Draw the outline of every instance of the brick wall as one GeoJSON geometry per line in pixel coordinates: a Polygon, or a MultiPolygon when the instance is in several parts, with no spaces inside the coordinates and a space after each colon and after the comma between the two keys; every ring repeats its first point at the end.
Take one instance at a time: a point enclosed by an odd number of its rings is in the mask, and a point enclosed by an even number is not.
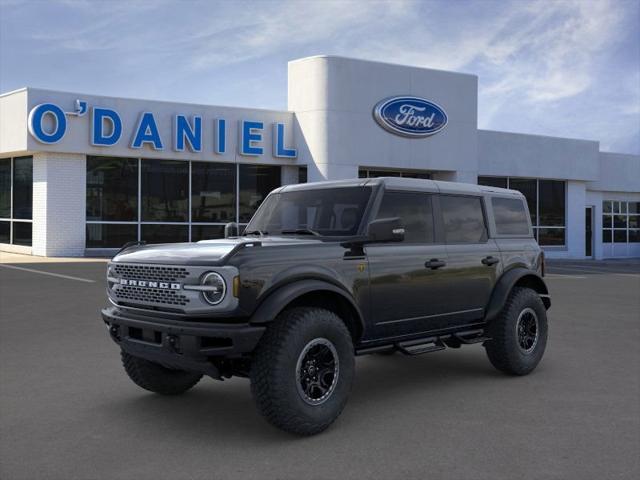
{"type": "Polygon", "coordinates": [[[49,153],[36,153],[33,158],[33,254],[45,256],[83,256],[85,247],[86,183],[86,156],[78,154],[49,153]]]}

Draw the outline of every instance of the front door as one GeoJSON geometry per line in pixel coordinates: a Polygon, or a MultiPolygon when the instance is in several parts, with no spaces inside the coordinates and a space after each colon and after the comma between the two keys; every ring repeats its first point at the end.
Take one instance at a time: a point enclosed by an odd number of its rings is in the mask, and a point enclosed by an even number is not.
{"type": "Polygon", "coordinates": [[[592,205],[585,208],[585,257],[593,257],[593,209],[592,205]]]}
{"type": "Polygon", "coordinates": [[[427,193],[386,191],[376,217],[381,218],[399,217],[405,229],[405,241],[367,245],[365,249],[369,265],[371,309],[374,326],[372,334],[377,338],[401,336],[431,329],[429,319],[446,312],[447,304],[445,300],[447,293],[443,275],[447,261],[445,245],[435,243],[434,221],[431,195],[427,193]]]}

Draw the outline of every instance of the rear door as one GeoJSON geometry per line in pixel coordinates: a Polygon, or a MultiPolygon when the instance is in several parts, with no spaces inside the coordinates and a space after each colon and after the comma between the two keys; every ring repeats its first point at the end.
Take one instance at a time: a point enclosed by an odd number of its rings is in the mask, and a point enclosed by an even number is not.
{"type": "Polygon", "coordinates": [[[446,279],[451,307],[450,327],[473,323],[484,316],[484,311],[502,267],[500,253],[494,239],[489,239],[483,196],[444,194],[438,196],[448,259],[446,272],[446,279]]]}
{"type": "Polygon", "coordinates": [[[444,245],[436,242],[432,198],[432,194],[421,192],[397,191],[389,190],[384,193],[376,218],[400,217],[405,229],[405,240],[401,242],[370,244],[365,247],[370,271],[370,290],[373,324],[373,334],[377,338],[405,335],[430,330],[433,326],[430,320],[446,313],[447,304],[445,300],[447,287],[442,273],[447,261],[446,249],[444,245]]]}

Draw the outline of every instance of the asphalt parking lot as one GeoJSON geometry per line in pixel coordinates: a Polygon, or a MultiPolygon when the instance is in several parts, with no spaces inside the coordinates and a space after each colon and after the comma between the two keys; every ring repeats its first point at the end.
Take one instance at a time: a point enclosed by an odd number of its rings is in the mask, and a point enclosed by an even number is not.
{"type": "Polygon", "coordinates": [[[287,479],[414,479],[435,478],[464,479],[640,479],[640,260],[600,262],[554,262],[547,278],[552,296],[549,345],[545,357],[535,373],[523,378],[506,377],[493,369],[479,345],[414,357],[358,357],[355,386],[345,411],[330,430],[313,438],[296,438],[266,425],[254,407],[246,379],[234,379],[221,383],[206,379],[182,397],[162,397],[143,391],[130,382],[121,367],[117,348],[109,338],[98,313],[104,302],[104,262],[60,263],[17,263],[0,265],[0,479],[27,479],[287,479]]]}

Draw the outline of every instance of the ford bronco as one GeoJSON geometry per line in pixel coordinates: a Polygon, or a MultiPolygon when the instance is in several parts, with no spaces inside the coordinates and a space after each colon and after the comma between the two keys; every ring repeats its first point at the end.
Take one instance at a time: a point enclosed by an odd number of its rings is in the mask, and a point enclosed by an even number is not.
{"type": "Polygon", "coordinates": [[[120,348],[125,371],[136,385],[153,392],[172,396],[190,390],[204,375],[220,380],[234,376],[247,377],[259,411],[275,426],[296,434],[311,435],[326,429],[343,411],[354,378],[355,356],[372,353],[415,355],[470,344],[482,344],[492,365],[507,374],[524,375],[532,371],[542,359],[547,341],[547,311],[551,302],[544,280],[544,255],[534,238],[525,197],[517,191],[473,185],[402,178],[377,178],[281,186],[266,197],[240,236],[236,223],[227,225],[224,239],[178,244],[125,246],[108,265],[107,288],[110,305],[101,312],[111,337],[120,348]]]}

